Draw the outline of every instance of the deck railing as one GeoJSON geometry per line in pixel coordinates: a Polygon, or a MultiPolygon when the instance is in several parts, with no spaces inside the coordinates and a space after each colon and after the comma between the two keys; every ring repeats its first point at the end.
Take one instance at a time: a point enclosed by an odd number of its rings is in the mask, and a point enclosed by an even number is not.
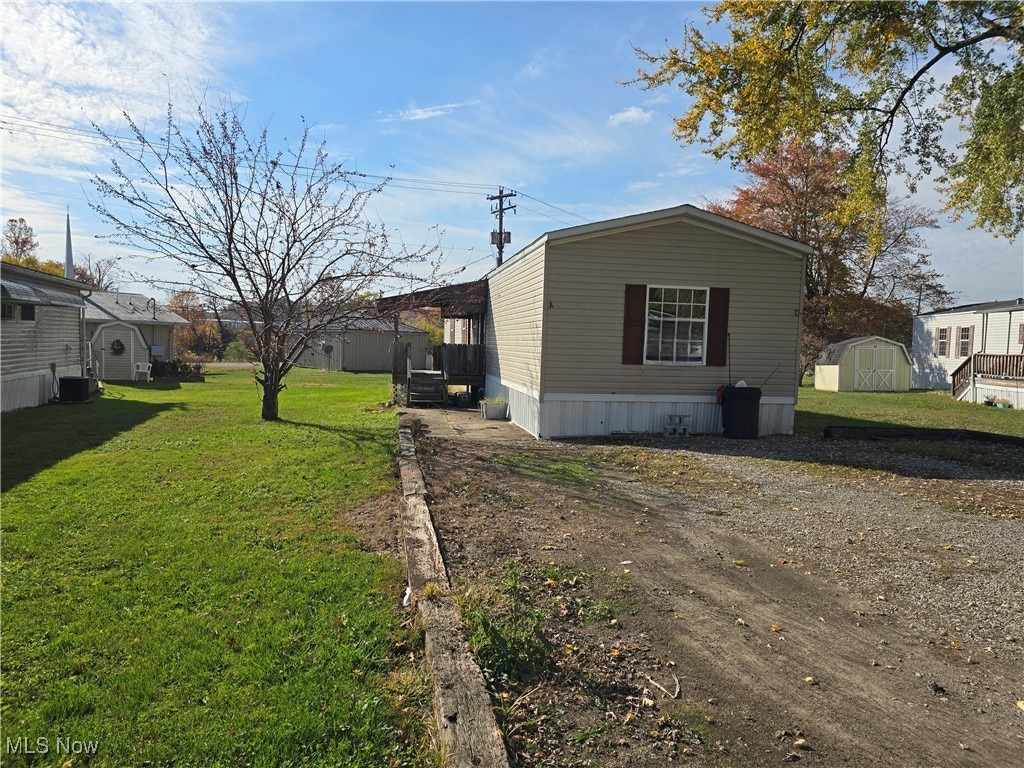
{"type": "Polygon", "coordinates": [[[1024,379],[1024,355],[1016,355],[982,354],[978,353],[968,358],[955,370],[951,374],[951,393],[954,398],[959,398],[971,385],[976,378],[1012,379],[1017,380],[1024,379]]]}
{"type": "Polygon", "coordinates": [[[470,376],[483,376],[485,372],[483,346],[466,344],[442,344],[435,348],[434,355],[435,361],[440,361],[440,368],[445,374],[447,378],[460,378],[470,376]]]}

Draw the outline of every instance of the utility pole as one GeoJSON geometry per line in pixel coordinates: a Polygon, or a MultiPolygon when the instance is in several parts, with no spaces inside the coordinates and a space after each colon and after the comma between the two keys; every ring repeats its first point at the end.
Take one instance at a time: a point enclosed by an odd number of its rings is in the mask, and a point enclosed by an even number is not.
{"type": "Polygon", "coordinates": [[[504,213],[508,211],[515,212],[516,205],[506,205],[504,200],[516,196],[516,192],[512,191],[505,193],[503,187],[499,187],[499,194],[486,197],[490,201],[497,201],[496,205],[492,207],[492,214],[496,214],[498,218],[498,229],[491,232],[491,244],[497,246],[498,253],[497,260],[497,266],[501,266],[503,259],[504,245],[511,243],[511,233],[504,230],[504,213]]]}

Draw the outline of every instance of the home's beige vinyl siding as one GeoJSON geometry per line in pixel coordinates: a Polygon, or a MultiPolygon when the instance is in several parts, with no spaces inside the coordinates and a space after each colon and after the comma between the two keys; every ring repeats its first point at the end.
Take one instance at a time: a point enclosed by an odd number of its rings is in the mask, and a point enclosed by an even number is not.
{"type": "Polygon", "coordinates": [[[546,332],[543,340],[544,368],[544,393],[667,395],[712,393],[729,379],[729,367],[654,364],[622,365],[624,286],[628,283],[704,288],[717,287],[730,288],[729,318],[731,381],[743,379],[756,387],[780,366],[763,391],[764,396],[795,396],[803,267],[801,257],[692,223],[670,222],[650,227],[569,242],[553,242],[548,245],[546,284],[546,332]]]}
{"type": "Polygon", "coordinates": [[[489,295],[488,312],[485,323],[486,363],[488,376],[527,393],[538,394],[541,390],[541,360],[542,326],[544,319],[544,251],[542,247],[519,255],[489,277],[489,295]]]}

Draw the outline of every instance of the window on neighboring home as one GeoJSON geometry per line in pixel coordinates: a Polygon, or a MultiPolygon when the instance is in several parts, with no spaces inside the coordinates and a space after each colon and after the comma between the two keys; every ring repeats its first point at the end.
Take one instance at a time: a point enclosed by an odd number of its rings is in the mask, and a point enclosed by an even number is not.
{"type": "Polygon", "coordinates": [[[708,290],[703,288],[648,286],[647,307],[647,318],[644,361],[648,363],[670,363],[703,364],[706,345],[707,309],[708,290]]]}
{"type": "Polygon", "coordinates": [[[27,322],[35,320],[35,305],[31,304],[2,303],[2,314],[0,314],[0,319],[5,320],[18,320],[27,322]]]}
{"type": "Polygon", "coordinates": [[[949,332],[947,328],[938,328],[938,334],[936,354],[941,357],[944,357],[948,356],[949,348],[949,332]]]}
{"type": "Polygon", "coordinates": [[[625,289],[622,359],[624,365],[662,364],[723,366],[727,365],[727,349],[730,289],[719,287],[703,288],[658,285],[626,284],[625,289]]]}
{"type": "Polygon", "coordinates": [[[969,357],[971,354],[971,345],[973,328],[969,326],[967,327],[959,328],[959,334],[958,357],[969,357]]]}

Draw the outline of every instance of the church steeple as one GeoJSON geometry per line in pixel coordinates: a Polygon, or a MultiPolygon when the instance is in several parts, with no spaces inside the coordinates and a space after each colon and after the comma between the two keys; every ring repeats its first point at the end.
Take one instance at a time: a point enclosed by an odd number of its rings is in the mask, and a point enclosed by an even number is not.
{"type": "Polygon", "coordinates": [[[65,277],[68,279],[74,279],[74,269],[70,222],[70,214],[68,210],[67,214],[66,237],[65,277]]]}

